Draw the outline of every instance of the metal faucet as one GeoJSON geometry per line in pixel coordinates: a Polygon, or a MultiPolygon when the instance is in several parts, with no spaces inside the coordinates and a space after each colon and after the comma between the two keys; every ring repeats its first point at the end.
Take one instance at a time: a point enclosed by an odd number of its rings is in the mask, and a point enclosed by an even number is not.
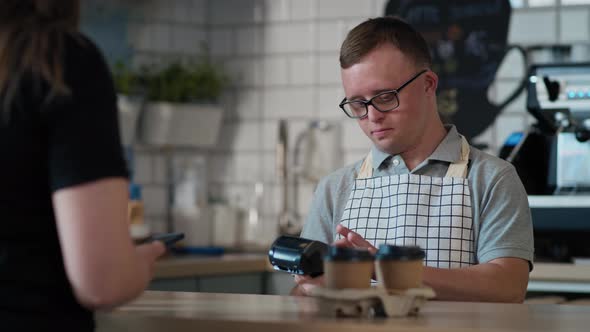
{"type": "Polygon", "coordinates": [[[289,207],[289,173],[287,161],[288,151],[288,133],[286,120],[280,119],[278,125],[278,138],[276,150],[276,160],[277,172],[281,186],[282,196],[282,205],[278,220],[279,224],[279,233],[289,235],[299,235],[301,231],[301,219],[293,209],[289,207]]]}

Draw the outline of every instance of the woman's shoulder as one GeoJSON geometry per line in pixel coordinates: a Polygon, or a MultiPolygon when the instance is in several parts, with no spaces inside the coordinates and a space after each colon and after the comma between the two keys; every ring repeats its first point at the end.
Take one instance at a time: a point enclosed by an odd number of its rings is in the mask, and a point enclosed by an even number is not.
{"type": "Polygon", "coordinates": [[[93,95],[95,90],[101,91],[105,99],[109,94],[111,99],[114,98],[114,89],[110,69],[101,51],[92,40],[83,34],[79,33],[69,33],[64,40],[64,48],[65,52],[64,61],[64,74],[66,82],[74,94],[93,95]]]}
{"type": "Polygon", "coordinates": [[[79,62],[84,63],[97,62],[103,63],[105,62],[101,52],[94,42],[84,34],[77,32],[69,32],[65,34],[64,39],[65,61],[66,65],[75,64],[79,62]]]}

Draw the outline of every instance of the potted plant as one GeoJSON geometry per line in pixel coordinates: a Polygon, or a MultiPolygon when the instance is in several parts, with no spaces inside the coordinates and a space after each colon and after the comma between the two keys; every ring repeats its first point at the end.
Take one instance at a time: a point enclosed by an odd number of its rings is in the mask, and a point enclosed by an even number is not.
{"type": "Polygon", "coordinates": [[[218,102],[220,96],[227,82],[225,75],[206,57],[202,57],[198,62],[173,62],[161,67],[153,67],[140,75],[142,84],[145,89],[146,101],[143,111],[140,136],[143,143],[154,145],[189,146],[196,147],[212,147],[216,142],[222,119],[222,110],[218,102]]]}

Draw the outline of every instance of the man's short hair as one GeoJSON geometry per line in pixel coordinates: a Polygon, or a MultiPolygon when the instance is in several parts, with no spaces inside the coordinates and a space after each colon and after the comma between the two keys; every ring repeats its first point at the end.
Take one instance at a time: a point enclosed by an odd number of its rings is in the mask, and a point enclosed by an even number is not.
{"type": "Polygon", "coordinates": [[[414,61],[415,65],[419,67],[429,68],[432,63],[430,52],[426,42],[422,35],[411,26],[399,17],[391,16],[374,18],[369,19],[353,28],[348,34],[341,47],[340,54],[340,65],[342,69],[348,68],[355,64],[359,63],[364,56],[379,46],[389,43],[397,48],[410,59],[414,61]]]}

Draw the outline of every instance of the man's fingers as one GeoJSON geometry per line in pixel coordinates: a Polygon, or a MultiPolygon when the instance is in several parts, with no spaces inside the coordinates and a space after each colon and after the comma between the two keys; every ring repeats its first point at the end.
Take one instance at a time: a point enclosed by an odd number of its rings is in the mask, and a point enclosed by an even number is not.
{"type": "Polygon", "coordinates": [[[347,238],[343,238],[334,242],[333,245],[337,247],[354,247],[354,246],[347,238]]]}
{"type": "Polygon", "coordinates": [[[350,230],[342,225],[343,224],[338,224],[336,228],[337,233],[339,233],[342,237],[346,238],[350,230]]]}
{"type": "Polygon", "coordinates": [[[305,284],[301,284],[300,287],[301,288],[304,295],[309,296],[312,294],[313,290],[313,289],[317,287],[317,285],[308,283],[303,283],[305,284]]]}
{"type": "Polygon", "coordinates": [[[310,276],[302,275],[294,275],[294,280],[296,284],[300,284],[308,282],[312,279],[310,276]]]}
{"type": "Polygon", "coordinates": [[[354,245],[360,247],[366,248],[367,247],[372,245],[357,233],[351,230],[340,224],[338,224],[336,230],[339,234],[345,238],[354,245]]]}
{"type": "Polygon", "coordinates": [[[323,286],[324,282],[324,276],[322,275],[314,278],[307,276],[295,275],[294,279],[297,285],[294,289],[291,294],[294,295],[311,295],[314,288],[319,286],[323,286]]]}
{"type": "Polygon", "coordinates": [[[366,249],[373,254],[377,253],[377,249],[371,243],[367,241],[361,236],[357,233],[347,228],[341,224],[338,224],[336,228],[337,233],[338,233],[344,238],[334,242],[334,246],[347,247],[352,247],[366,249]]]}
{"type": "Polygon", "coordinates": [[[358,234],[352,231],[349,231],[347,238],[350,242],[356,246],[364,248],[370,247],[372,245],[358,234]]]}

